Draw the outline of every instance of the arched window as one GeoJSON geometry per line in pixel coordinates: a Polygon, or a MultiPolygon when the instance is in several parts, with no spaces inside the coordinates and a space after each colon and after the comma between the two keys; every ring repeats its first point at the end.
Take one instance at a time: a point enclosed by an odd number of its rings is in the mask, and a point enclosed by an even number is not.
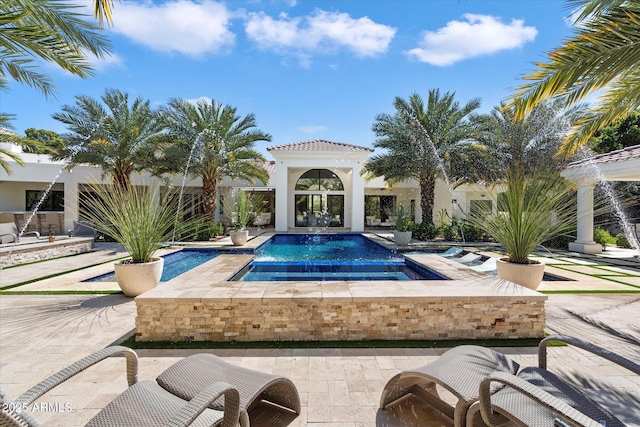
{"type": "Polygon", "coordinates": [[[295,187],[295,190],[308,191],[344,191],[344,187],[339,177],[331,171],[326,169],[313,169],[304,173],[298,180],[295,187]]]}

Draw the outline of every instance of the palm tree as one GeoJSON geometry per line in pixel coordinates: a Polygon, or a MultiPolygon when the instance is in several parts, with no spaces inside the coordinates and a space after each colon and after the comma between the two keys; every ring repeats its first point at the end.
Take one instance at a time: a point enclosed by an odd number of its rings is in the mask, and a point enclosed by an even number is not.
{"type": "Polygon", "coordinates": [[[430,90],[426,106],[417,92],[411,95],[408,101],[398,97],[394,100],[395,115],[383,114],[378,115],[372,129],[378,135],[373,147],[384,149],[385,153],[372,156],[364,165],[364,173],[371,177],[384,176],[386,181],[392,185],[397,182],[413,178],[419,182],[421,194],[422,223],[433,223],[434,194],[436,178],[448,180],[446,175],[452,157],[468,148],[467,140],[474,135],[474,128],[466,121],[466,117],[481,105],[478,98],[469,101],[462,109],[454,99],[455,93],[446,93],[441,96],[438,89],[430,90]]]}
{"type": "MultiPolygon", "coordinates": [[[[8,90],[8,76],[20,83],[28,85],[40,91],[46,96],[52,95],[55,88],[51,79],[45,74],[37,70],[35,62],[38,58],[54,63],[75,75],[86,78],[92,75],[92,67],[87,55],[90,53],[101,59],[112,50],[106,37],[98,32],[98,26],[84,19],[85,15],[77,12],[78,6],[56,0],[4,0],[0,5],[0,89],[8,90]]],[[[100,3],[99,9],[106,11],[104,3],[111,0],[96,0],[96,4],[100,3]]]]}
{"type": "MultiPolygon", "coordinates": [[[[9,143],[19,145],[26,151],[38,151],[44,149],[44,144],[38,141],[23,137],[13,132],[10,122],[13,119],[14,115],[5,113],[0,113],[0,143],[9,143]]],[[[19,154],[12,152],[11,148],[0,147],[0,167],[4,170],[7,175],[11,175],[12,171],[10,164],[5,158],[8,158],[14,161],[18,166],[24,166],[24,163],[19,154]]]]}
{"type": "Polygon", "coordinates": [[[109,26],[113,24],[112,17],[113,0],[94,0],[94,15],[98,22],[101,29],[105,21],[109,26]]]}
{"type": "Polygon", "coordinates": [[[201,177],[203,188],[203,206],[205,217],[212,222],[215,217],[217,184],[226,176],[235,179],[244,179],[252,183],[257,179],[264,183],[268,182],[268,174],[262,164],[266,159],[253,147],[257,141],[271,141],[271,135],[256,129],[255,115],[250,114],[241,119],[236,108],[213,101],[201,100],[194,104],[182,99],[171,99],[166,107],[162,109],[166,126],[168,130],[156,173],[177,172],[184,172],[185,165],[189,162],[188,173],[192,176],[201,177]]]}
{"type": "Polygon", "coordinates": [[[158,112],[150,107],[150,102],[139,97],[130,104],[128,94],[109,88],[102,97],[103,105],[100,101],[84,95],[76,96],[76,105],[64,105],[61,112],[53,114],[53,118],[67,125],[69,132],[63,136],[68,144],[53,158],[69,160],[71,166],[75,164],[88,164],[101,167],[104,174],[111,175],[113,183],[128,188],[131,173],[141,171],[149,167],[152,149],[150,142],[161,134],[163,125],[158,112]]]}
{"type": "Polygon", "coordinates": [[[600,101],[583,116],[563,143],[562,153],[569,154],[587,142],[597,130],[612,123],[640,106],[640,2],[628,0],[568,0],[568,5],[578,10],[575,14],[575,34],[560,47],[548,53],[546,62],[537,64],[537,70],[525,76],[526,83],[517,88],[508,107],[517,106],[516,118],[521,119],[536,105],[544,100],[557,99],[568,107],[597,91],[601,91],[600,101]]]}
{"type": "Polygon", "coordinates": [[[477,127],[478,132],[475,138],[479,145],[486,153],[483,157],[483,162],[475,162],[475,173],[480,175],[484,182],[504,181],[509,174],[530,177],[537,173],[558,174],[557,168],[564,162],[556,155],[572,125],[579,116],[581,105],[569,110],[565,110],[556,105],[548,103],[537,104],[523,119],[518,119],[514,107],[509,108],[504,104],[495,108],[488,114],[470,116],[470,122],[477,127]]]}

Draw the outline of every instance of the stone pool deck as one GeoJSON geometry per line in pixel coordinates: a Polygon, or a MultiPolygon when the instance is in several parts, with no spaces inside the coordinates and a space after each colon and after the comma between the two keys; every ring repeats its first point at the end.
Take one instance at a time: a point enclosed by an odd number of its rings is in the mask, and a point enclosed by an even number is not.
{"type": "MultiPolygon", "coordinates": [[[[356,349],[318,349],[140,350],[140,380],[153,379],[166,368],[187,355],[200,352],[213,353],[234,364],[288,376],[298,388],[302,401],[302,413],[291,426],[344,427],[384,426],[389,424],[377,407],[384,384],[396,373],[428,363],[447,350],[426,348],[356,349]]],[[[0,293],[0,389],[14,398],[52,373],[101,348],[121,341],[135,332],[136,301],[121,295],[13,295],[0,293]]],[[[640,294],[549,294],[546,303],[546,332],[573,335],[609,348],[640,363],[640,331],[637,314],[640,310],[640,294]]],[[[572,379],[574,383],[616,412],[628,426],[640,427],[640,379],[610,364],[569,347],[550,348],[550,368],[572,379]]],[[[30,414],[46,426],[79,427],[127,387],[122,360],[107,360],[74,378],[39,400],[44,403],[70,403],[71,410],[63,412],[48,410],[30,414]]],[[[565,252],[554,257],[554,262],[566,257],[567,271],[575,269],[576,281],[542,283],[547,289],[562,290],[568,287],[581,290],[638,290],[624,284],[640,278],[640,272],[635,265],[599,257],[585,257],[565,252]],[[591,272],[611,271],[601,277],[588,276],[585,267],[591,272]]],[[[0,272],[0,284],[5,287],[9,280],[16,283],[50,271],[64,271],[79,258],[88,265],[94,264],[95,258],[106,259],[120,255],[118,251],[110,249],[63,259],[48,261],[38,266],[40,273],[33,272],[36,265],[17,267],[0,272]]],[[[13,290],[73,290],[86,284],[71,283],[61,277],[22,286],[13,290]]],[[[497,349],[525,366],[536,365],[536,348],[511,346],[497,349]]],[[[434,414],[422,420],[425,426],[451,425],[434,414]]]]}
{"type": "Polygon", "coordinates": [[[271,341],[404,340],[494,338],[539,338],[544,336],[545,313],[544,306],[547,296],[464,267],[454,261],[432,254],[408,255],[415,262],[426,265],[453,280],[410,281],[276,282],[228,282],[233,275],[251,261],[252,255],[222,255],[137,297],[136,338],[143,341],[271,341]]]}

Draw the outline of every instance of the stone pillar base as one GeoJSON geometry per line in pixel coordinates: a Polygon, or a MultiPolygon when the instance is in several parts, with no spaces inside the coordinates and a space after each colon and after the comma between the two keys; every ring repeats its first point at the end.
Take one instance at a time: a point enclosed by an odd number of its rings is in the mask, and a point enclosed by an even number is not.
{"type": "Polygon", "coordinates": [[[598,254],[602,252],[602,245],[595,243],[585,243],[576,241],[569,243],[569,250],[571,251],[589,254],[598,254]]]}

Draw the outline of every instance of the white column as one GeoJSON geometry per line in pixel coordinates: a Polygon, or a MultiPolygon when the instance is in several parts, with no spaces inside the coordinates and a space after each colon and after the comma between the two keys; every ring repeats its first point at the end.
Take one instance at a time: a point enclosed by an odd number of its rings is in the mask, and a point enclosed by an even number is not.
{"type": "Polygon", "coordinates": [[[284,232],[288,231],[288,167],[283,162],[279,162],[276,166],[275,189],[275,228],[276,232],[284,232]]]}
{"type": "Polygon", "coordinates": [[[67,230],[74,230],[74,221],[77,221],[79,208],[78,203],[78,183],[76,179],[71,178],[65,180],[64,185],[64,228],[63,232],[66,234],[67,230]]]}
{"type": "Polygon", "coordinates": [[[594,212],[594,183],[582,181],[578,183],[577,190],[577,240],[569,244],[569,250],[584,253],[600,253],[602,248],[593,240],[594,224],[593,220],[594,212]]]}
{"type": "Polygon", "coordinates": [[[352,199],[351,204],[352,208],[351,227],[351,231],[356,232],[360,232],[364,231],[364,203],[365,199],[364,194],[364,188],[365,184],[363,178],[360,174],[360,165],[358,161],[358,165],[352,169],[352,192],[351,190],[352,199]]]}

